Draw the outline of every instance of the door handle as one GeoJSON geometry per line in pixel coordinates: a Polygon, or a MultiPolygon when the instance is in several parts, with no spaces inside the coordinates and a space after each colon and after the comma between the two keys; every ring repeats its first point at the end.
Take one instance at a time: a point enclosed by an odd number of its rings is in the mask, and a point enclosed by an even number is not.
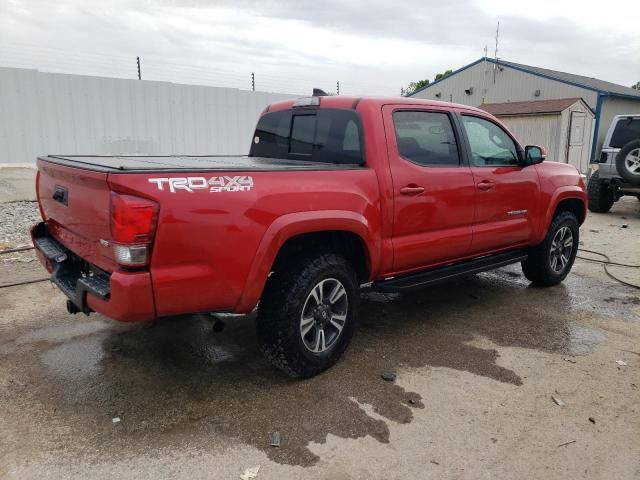
{"type": "Polygon", "coordinates": [[[485,191],[487,191],[493,188],[496,185],[492,182],[487,180],[484,180],[477,184],[477,188],[480,190],[485,191]]]}
{"type": "Polygon", "coordinates": [[[419,186],[414,184],[410,184],[400,189],[400,193],[403,195],[418,195],[424,192],[425,191],[424,187],[419,186]]]}

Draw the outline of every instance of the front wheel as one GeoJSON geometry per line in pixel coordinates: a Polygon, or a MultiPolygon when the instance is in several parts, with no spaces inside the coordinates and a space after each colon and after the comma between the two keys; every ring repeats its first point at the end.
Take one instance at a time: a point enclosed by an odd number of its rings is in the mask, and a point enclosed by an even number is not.
{"type": "Polygon", "coordinates": [[[264,354],[271,363],[291,377],[300,378],[311,377],[334,365],[346,349],[354,332],[359,300],[359,284],[354,270],[346,260],[336,254],[319,254],[282,267],[279,271],[274,272],[268,281],[258,308],[257,333],[264,354]]]}
{"type": "Polygon", "coordinates": [[[524,276],[534,284],[542,286],[556,285],[564,280],[572,268],[579,245],[579,225],[574,213],[565,211],[558,214],[552,221],[544,241],[539,245],[530,250],[527,259],[522,262],[524,276]]]}

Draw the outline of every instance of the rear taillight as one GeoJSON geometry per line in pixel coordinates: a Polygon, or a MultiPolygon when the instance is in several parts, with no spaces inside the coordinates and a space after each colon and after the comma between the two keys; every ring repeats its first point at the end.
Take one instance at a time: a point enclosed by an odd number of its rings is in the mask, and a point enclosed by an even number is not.
{"type": "Polygon", "coordinates": [[[116,261],[120,264],[128,266],[139,266],[148,264],[150,244],[153,240],[157,224],[158,212],[158,203],[131,195],[119,194],[111,192],[111,232],[113,243],[113,250],[116,261]]]}

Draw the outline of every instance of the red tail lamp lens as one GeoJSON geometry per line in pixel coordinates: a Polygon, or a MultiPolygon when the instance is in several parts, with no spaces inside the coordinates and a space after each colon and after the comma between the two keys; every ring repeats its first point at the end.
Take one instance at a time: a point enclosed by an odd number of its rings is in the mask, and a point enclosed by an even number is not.
{"type": "Polygon", "coordinates": [[[146,243],[150,243],[153,239],[157,224],[158,210],[158,204],[152,201],[134,196],[112,193],[111,196],[111,233],[114,241],[125,244],[146,243]]]}

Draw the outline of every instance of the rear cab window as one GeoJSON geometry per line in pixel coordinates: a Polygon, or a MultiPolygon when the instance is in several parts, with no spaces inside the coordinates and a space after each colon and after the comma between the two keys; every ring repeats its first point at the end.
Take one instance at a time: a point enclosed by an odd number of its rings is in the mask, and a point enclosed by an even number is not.
{"type": "Polygon", "coordinates": [[[291,109],[266,113],[258,121],[250,151],[250,156],[331,163],[363,165],[364,161],[362,126],[358,113],[352,110],[324,108],[314,109],[291,109]]]}

